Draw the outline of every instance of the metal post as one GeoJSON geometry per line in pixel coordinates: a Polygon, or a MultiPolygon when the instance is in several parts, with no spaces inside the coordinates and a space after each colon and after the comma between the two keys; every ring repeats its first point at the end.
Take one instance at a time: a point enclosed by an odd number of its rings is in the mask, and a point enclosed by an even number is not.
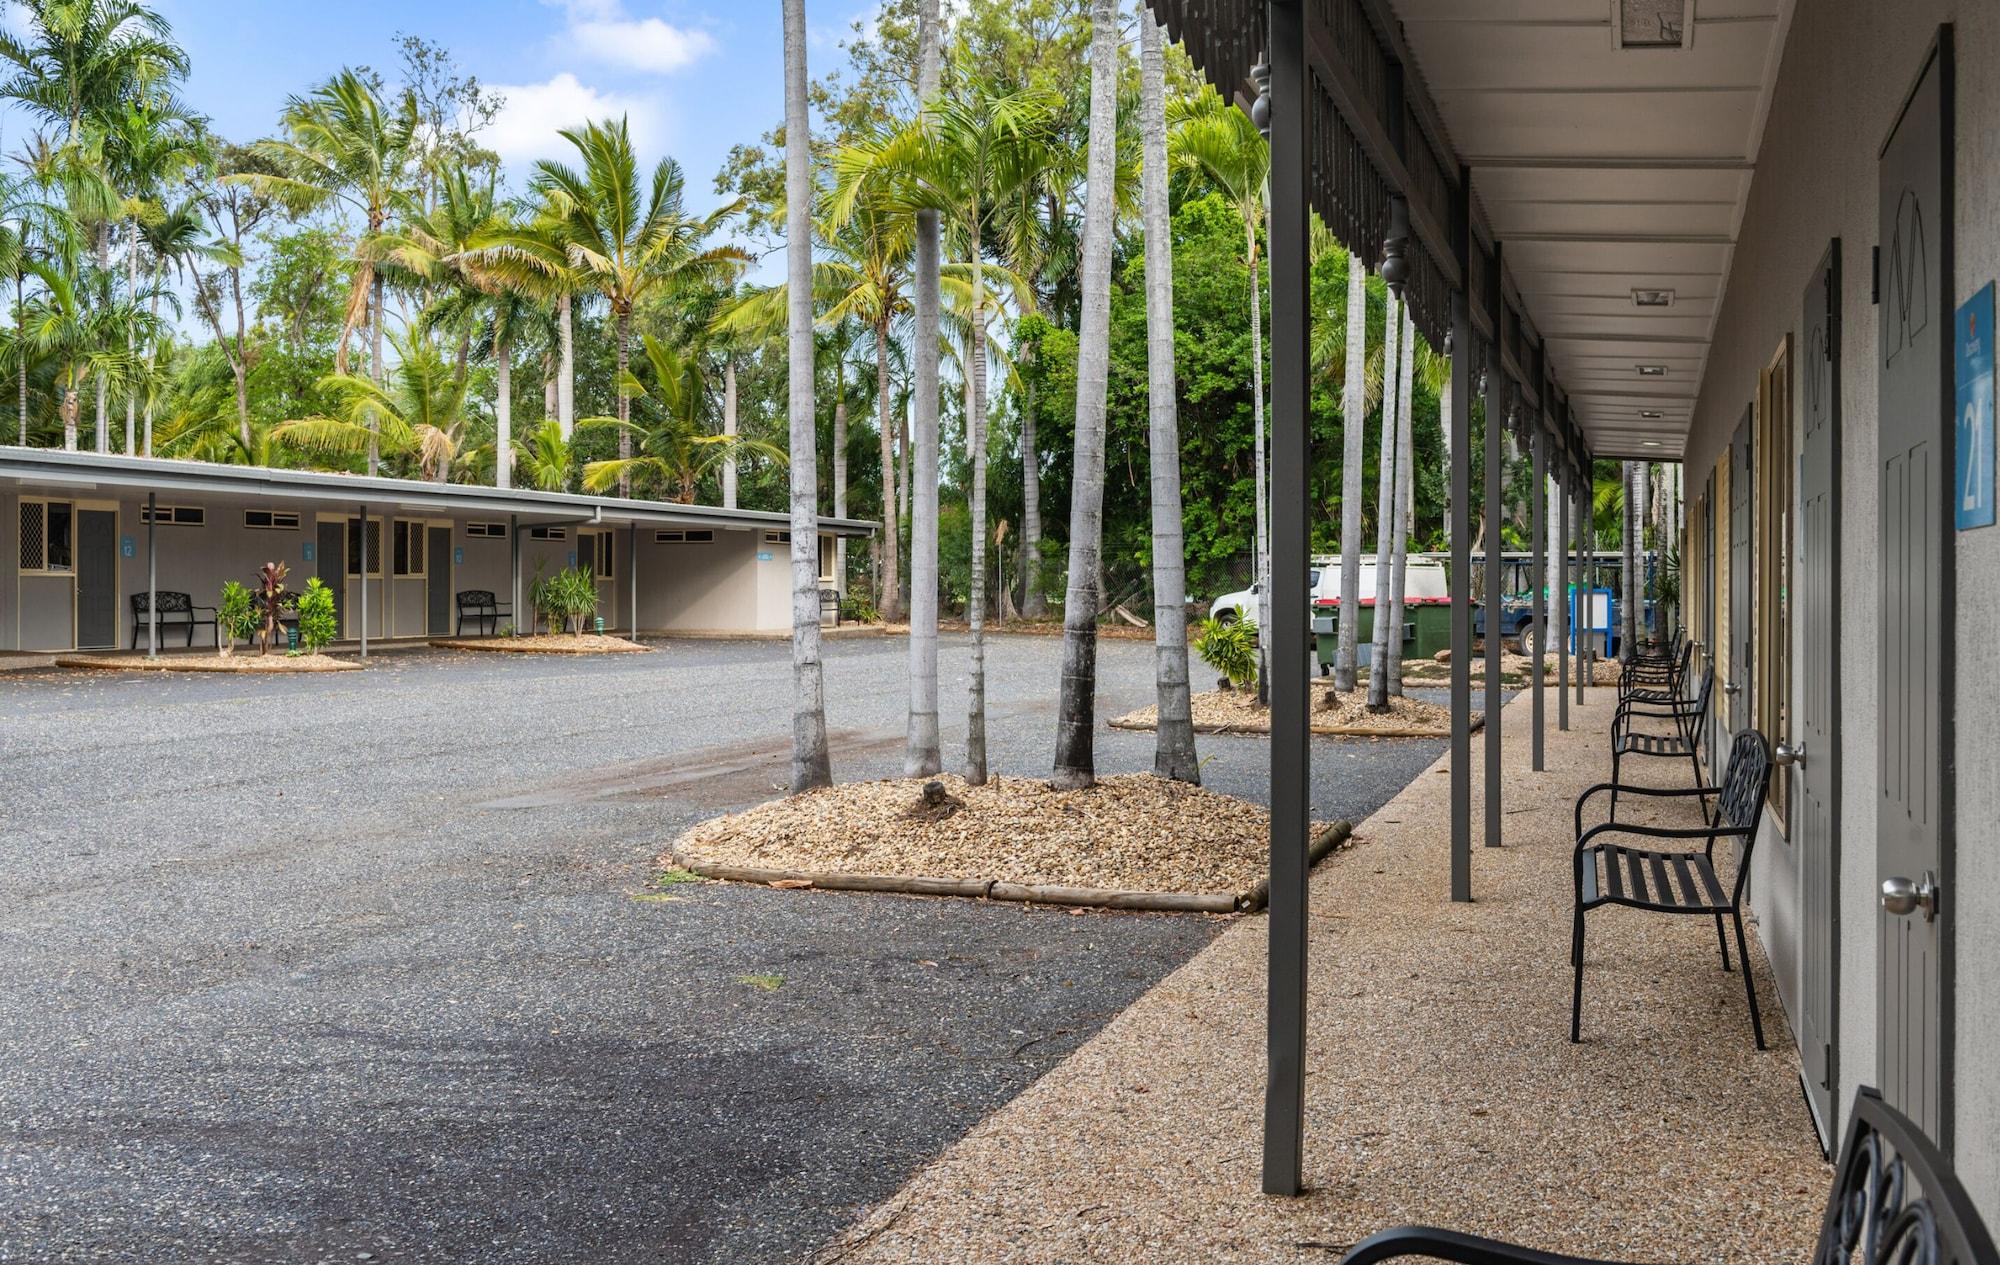
{"type": "Polygon", "coordinates": [[[628,525],[628,558],[627,563],[630,600],[631,624],[630,629],[632,637],[636,642],[639,629],[637,550],[638,535],[637,522],[628,525]]]}
{"type": "Polygon", "coordinates": [[[1502,597],[1502,470],[1506,388],[1501,357],[1505,313],[1502,294],[1504,270],[1502,244],[1495,241],[1486,297],[1493,338],[1489,346],[1485,396],[1485,588],[1484,788],[1485,847],[1501,846],[1502,777],[1501,772],[1501,637],[1499,631],[1502,597]]]}
{"type": "MultiPolygon", "coordinates": [[[[1554,640],[1558,654],[1557,710],[1559,731],[1567,731],[1569,727],[1569,709],[1568,686],[1570,666],[1569,641],[1570,622],[1567,583],[1559,583],[1558,590],[1554,595],[1555,629],[1554,640]]],[[[1563,559],[1559,574],[1565,581],[1572,574],[1574,554],[1571,536],[1571,499],[1568,488],[1563,487],[1558,479],[1558,538],[1563,559]]]]}
{"type": "Polygon", "coordinates": [[[1296,0],[1271,0],[1268,11],[1270,85],[1268,125],[1271,146],[1269,242],[1271,266],[1271,612],[1270,859],[1267,1056],[1262,1188],[1266,1194],[1298,1195],[1303,1187],[1303,1107],[1306,1047],[1309,778],[1308,610],[1310,429],[1308,416],[1309,334],[1307,279],[1309,270],[1307,74],[1303,6],[1296,0]]]}
{"type": "MultiPolygon", "coordinates": [[[[1531,625],[1534,654],[1529,666],[1532,683],[1533,727],[1531,741],[1532,769],[1538,773],[1545,770],[1545,708],[1544,655],[1547,648],[1546,613],[1547,609],[1546,494],[1547,437],[1538,405],[1531,435],[1532,492],[1531,521],[1531,625]]],[[[1541,390],[1548,390],[1545,379],[1541,390]]]]}
{"type": "Polygon", "coordinates": [[[148,600],[148,659],[157,658],[158,634],[156,542],[157,512],[157,493],[149,491],[147,499],[148,600]]]}
{"type": "Polygon", "coordinates": [[[1576,699],[1579,708],[1585,704],[1585,690],[1594,671],[1594,573],[1592,512],[1594,507],[1594,471],[1586,465],[1587,472],[1578,490],[1579,510],[1579,612],[1578,669],[1576,699]]]}
{"type": "Polygon", "coordinates": [[[368,595],[370,568],[370,557],[368,545],[368,506],[364,502],[360,506],[359,549],[359,656],[365,660],[368,656],[368,595]]]}
{"type": "MultiPolygon", "coordinates": [[[[523,615],[521,584],[521,551],[519,533],[518,514],[509,517],[509,537],[511,549],[511,571],[512,589],[510,606],[514,627],[517,632],[523,615]]],[[[533,628],[532,622],[527,632],[532,636],[533,628]]]]}
{"type": "Polygon", "coordinates": [[[1475,355],[1467,296],[1461,292],[1452,296],[1452,398],[1450,472],[1451,629],[1450,694],[1452,725],[1450,768],[1451,854],[1451,900],[1471,901],[1471,790],[1470,665],[1472,641],[1472,577],[1470,556],[1471,446],[1470,412],[1473,383],[1471,368],[1475,355]]]}

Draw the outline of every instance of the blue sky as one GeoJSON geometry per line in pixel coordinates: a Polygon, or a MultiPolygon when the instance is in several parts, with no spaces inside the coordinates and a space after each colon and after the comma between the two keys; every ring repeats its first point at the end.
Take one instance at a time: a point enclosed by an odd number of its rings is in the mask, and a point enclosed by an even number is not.
{"type": "MultiPolygon", "coordinates": [[[[346,65],[367,64],[393,72],[398,31],[443,42],[467,71],[508,97],[507,110],[482,140],[501,153],[517,178],[533,159],[566,154],[557,129],[597,117],[626,114],[645,163],[670,153],[687,173],[690,206],[699,210],[713,205],[712,180],[732,144],[754,140],[780,119],[782,111],[782,34],[779,6],[771,0],[207,0],[151,0],[174,28],[193,61],[185,97],[229,139],[246,140],[271,132],[283,100],[346,65]]],[[[812,72],[816,78],[842,59],[836,41],[873,8],[871,0],[809,0],[812,72]]],[[[5,149],[16,153],[20,122],[7,119],[5,149]]]]}

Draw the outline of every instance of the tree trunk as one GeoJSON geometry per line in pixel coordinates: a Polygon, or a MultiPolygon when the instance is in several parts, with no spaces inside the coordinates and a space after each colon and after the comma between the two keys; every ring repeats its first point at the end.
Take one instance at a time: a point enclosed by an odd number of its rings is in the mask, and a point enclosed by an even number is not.
{"type": "Polygon", "coordinates": [[[73,372],[69,383],[65,389],[61,406],[61,413],[64,429],[64,451],[77,452],[80,412],[80,399],[73,372]]]}
{"type": "Polygon", "coordinates": [[[1401,312],[1398,300],[1391,295],[1385,317],[1384,389],[1382,399],[1378,460],[1377,539],[1368,708],[1372,713],[1388,710],[1388,658],[1391,635],[1393,541],[1396,491],[1396,461],[1399,438],[1397,422],[1397,377],[1401,312]]]}
{"type": "Polygon", "coordinates": [[[1621,485],[1621,581],[1619,631],[1620,646],[1619,661],[1628,662],[1634,653],[1637,627],[1634,613],[1638,603],[1638,589],[1634,542],[1634,519],[1636,468],[1634,462],[1623,462],[1621,485]]]}
{"type": "Polygon", "coordinates": [[[739,432],[737,368],[733,353],[724,356],[724,395],[723,432],[728,444],[721,468],[723,507],[733,509],[737,507],[739,466],[734,444],[739,432]]]}
{"type": "Polygon", "coordinates": [[[884,320],[875,326],[876,387],[877,391],[879,444],[881,460],[881,494],[883,529],[877,538],[878,581],[877,600],[878,611],[884,620],[892,622],[900,617],[899,524],[896,509],[897,468],[895,434],[891,410],[888,321],[884,320]]]}
{"type": "MultiPolygon", "coordinates": [[[[845,363],[844,358],[836,360],[835,373],[836,396],[834,413],[832,466],[833,470],[833,516],[844,519],[847,515],[847,461],[848,417],[844,375],[845,363]]],[[[846,561],[847,539],[839,536],[835,541],[836,557],[835,579],[837,591],[843,599],[846,594],[846,561]]]]}
{"type": "Polygon", "coordinates": [[[1402,654],[1405,611],[1408,539],[1410,534],[1413,490],[1413,441],[1414,347],[1417,335],[1407,306],[1403,306],[1400,366],[1397,405],[1396,486],[1393,520],[1390,631],[1385,672],[1389,694],[1402,696],[1402,654]]]}
{"type": "MultiPolygon", "coordinates": [[[[513,454],[511,411],[511,353],[509,332],[504,328],[496,331],[494,349],[496,372],[496,395],[495,406],[496,428],[495,466],[496,486],[503,489],[512,487],[513,454]]],[[[627,564],[636,566],[636,559],[627,564]]]]}
{"type": "MultiPolygon", "coordinates": [[[[789,380],[790,504],[792,573],[793,748],[790,784],[793,795],[832,784],[823,699],[819,582],[812,269],[812,198],[804,0],[783,0],[785,74],[789,380]]],[[[620,358],[623,369],[624,323],[621,313],[620,358]]]]}
{"type": "Polygon", "coordinates": [[[17,316],[16,347],[18,359],[19,428],[18,443],[25,448],[29,441],[29,404],[28,363],[26,351],[26,315],[22,279],[17,271],[17,291],[16,312],[17,316]]]}
{"type": "MultiPolygon", "coordinates": [[[[615,383],[622,384],[629,370],[630,309],[620,308],[616,313],[616,354],[615,383]]],[[[621,387],[617,390],[619,427],[618,434],[618,456],[621,461],[629,461],[633,454],[632,434],[629,427],[631,400],[621,387]]],[[[631,494],[631,481],[629,468],[622,468],[618,479],[617,496],[630,499],[631,494]]],[[[815,583],[817,575],[817,564],[815,560],[815,583]]],[[[816,484],[816,469],[813,475],[816,484]]]]}
{"type": "MultiPolygon", "coordinates": [[[[910,695],[904,772],[909,776],[931,776],[942,770],[939,731],[937,601],[938,585],[938,535],[940,244],[939,214],[926,209],[916,215],[914,267],[913,400],[914,419],[907,465],[911,467],[910,628],[910,695]]],[[[919,0],[919,99],[928,104],[938,91],[941,74],[941,40],[939,0],[919,0]]]]}
{"type": "Polygon", "coordinates": [[[575,419],[573,309],[573,300],[571,294],[563,293],[558,300],[558,328],[559,350],[557,381],[557,418],[561,437],[567,444],[573,437],[575,419]]]}
{"type": "Polygon", "coordinates": [[[971,225],[972,295],[972,320],[969,335],[969,403],[967,433],[972,473],[970,498],[971,536],[971,568],[968,619],[971,652],[968,676],[968,718],[966,780],[971,785],[983,785],[987,779],[984,619],[987,596],[987,497],[988,458],[986,436],[987,344],[985,326],[983,272],[977,207],[971,225]]]}
{"type": "MultiPolygon", "coordinates": [[[[235,352],[231,359],[238,415],[238,435],[248,461],[252,448],[252,435],[247,393],[247,323],[241,285],[241,267],[231,266],[229,272],[236,327],[235,352]]],[[[375,473],[376,443],[371,437],[370,450],[370,474],[375,473]]]]}
{"type": "Polygon", "coordinates": [[[1645,604],[1647,588],[1646,531],[1648,520],[1648,500],[1650,491],[1651,463],[1641,462],[1636,465],[1637,474],[1636,501],[1633,516],[1635,525],[1633,546],[1636,565],[1637,586],[1632,615],[1637,633],[1631,651],[1636,655],[1639,650],[1638,637],[1645,637],[1647,627],[1645,604]]]}
{"type": "Polygon", "coordinates": [[[1346,358],[1341,406],[1343,434],[1341,567],[1335,672],[1335,690],[1353,690],[1357,677],[1363,482],[1365,458],[1365,358],[1367,327],[1366,269],[1359,255],[1350,255],[1345,333],[1346,358]]]}
{"type": "Polygon", "coordinates": [[[1254,554],[1254,586],[1257,596],[1258,651],[1259,663],[1257,693],[1260,702],[1269,703],[1269,626],[1270,619],[1269,544],[1269,506],[1267,485],[1261,290],[1259,263],[1254,221],[1245,217],[1246,255],[1249,270],[1252,347],[1255,527],[1254,554]]]}
{"type": "MultiPolygon", "coordinates": [[[[108,402],[109,379],[107,370],[100,368],[96,376],[94,397],[95,419],[95,451],[100,454],[108,453],[110,448],[108,402]]],[[[102,290],[108,307],[112,297],[109,267],[110,229],[109,220],[98,224],[96,243],[96,253],[99,270],[106,278],[102,290]]]]}
{"type": "MultiPolygon", "coordinates": [[[[139,251],[137,217],[128,217],[128,249],[127,270],[128,304],[135,301],[139,251]]],[[[126,407],[124,452],[128,457],[137,453],[137,398],[135,392],[142,384],[135,384],[126,390],[126,407]]],[[[137,361],[136,329],[128,324],[127,335],[128,364],[137,361]]]]}
{"type": "Polygon", "coordinates": [[[1025,389],[1019,422],[1020,429],[1019,442],[1022,467],[1023,501],[1020,574],[1023,591],[1021,614],[1025,619],[1042,619],[1047,617],[1047,601],[1042,589],[1040,547],[1043,531],[1040,501],[1040,485],[1038,431],[1038,392],[1031,382],[1025,389]]]}
{"type": "MultiPolygon", "coordinates": [[[[372,290],[372,319],[370,376],[379,387],[385,382],[385,367],[383,361],[384,306],[386,294],[385,280],[379,270],[374,275],[372,290]]],[[[367,462],[368,475],[374,476],[379,473],[380,460],[378,424],[371,415],[367,462]]]]}
{"type": "Polygon", "coordinates": [[[1191,712],[1186,617],[1185,570],[1174,345],[1173,266],[1167,173],[1163,34],[1144,4],[1139,8],[1143,212],[1146,291],[1150,475],[1157,718],[1154,771],[1157,776],[1194,784],[1200,780],[1191,712]]]}
{"type": "Polygon", "coordinates": [[[1052,783],[1059,791],[1094,786],[1094,730],[1096,678],[1096,579],[1101,553],[1104,453],[1109,350],[1109,308],[1115,199],[1119,18],[1116,0],[1092,0],[1091,91],[1087,162],[1087,200],[1081,254],[1079,346],[1075,410],[1071,521],[1057,737],[1052,783]]]}
{"type": "MultiPolygon", "coordinates": [[[[143,411],[143,455],[149,458],[154,455],[154,431],[153,400],[149,395],[143,411]]],[[[164,263],[156,269],[153,281],[153,292],[149,302],[149,313],[156,323],[160,298],[160,285],[164,276],[164,263]]],[[[159,341],[156,336],[148,345],[146,361],[148,379],[155,365],[159,341]]],[[[23,408],[23,419],[25,423],[26,384],[24,371],[22,386],[23,408]]]]}

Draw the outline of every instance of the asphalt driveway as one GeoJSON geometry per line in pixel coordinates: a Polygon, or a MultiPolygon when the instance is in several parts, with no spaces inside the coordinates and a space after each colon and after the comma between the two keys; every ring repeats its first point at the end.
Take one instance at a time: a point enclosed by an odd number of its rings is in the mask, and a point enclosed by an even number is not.
{"type": "MultiPolygon", "coordinates": [[[[422,653],[382,656],[368,673],[268,679],[33,672],[0,673],[0,1261],[795,1261],[1048,1067],[1215,934],[1223,922],[1198,916],[1080,915],[965,902],[693,885],[652,893],[652,857],[687,822],[782,790],[789,732],[789,653],[782,643],[677,641],[648,656],[569,660],[422,653]]],[[[837,778],[899,772],[906,649],[901,640],[829,642],[826,688],[837,778]]],[[[995,771],[1044,773],[1054,729],[1058,642],[1005,636],[989,649],[991,749],[995,771]]],[[[1360,818],[1434,760],[1442,743],[1316,743],[1315,814],[1360,818]]],[[[1151,647],[1116,640],[1103,644],[1101,717],[1150,700],[1151,647]]],[[[1207,784],[1261,798],[1262,742],[1204,738],[1207,784]]],[[[1101,732],[1100,770],[1150,768],[1151,735],[1101,732]]],[[[948,742],[962,740],[964,647],[946,643],[944,692],[948,742]]]]}

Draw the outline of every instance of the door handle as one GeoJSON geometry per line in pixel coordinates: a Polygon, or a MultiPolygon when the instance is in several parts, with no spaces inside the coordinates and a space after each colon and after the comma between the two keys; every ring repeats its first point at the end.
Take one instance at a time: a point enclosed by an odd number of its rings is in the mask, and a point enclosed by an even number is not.
{"type": "Polygon", "coordinates": [[[1806,743],[1800,742],[1792,746],[1781,742],[1773,748],[1772,760],[1773,764],[1780,767],[1798,766],[1803,767],[1806,763],[1806,743]]]}
{"type": "Polygon", "coordinates": [[[1940,892],[1933,873],[1926,872],[1921,879],[1914,881],[1906,877],[1894,876],[1883,880],[1881,884],[1881,904],[1883,909],[1892,915],[1907,916],[1921,909],[1927,922],[1935,920],[1938,914],[1940,892]]]}
{"type": "Polygon", "coordinates": [[[1723,687],[1725,695],[1733,696],[1741,692],[1741,686],[1733,682],[1726,682],[1723,687]]]}

